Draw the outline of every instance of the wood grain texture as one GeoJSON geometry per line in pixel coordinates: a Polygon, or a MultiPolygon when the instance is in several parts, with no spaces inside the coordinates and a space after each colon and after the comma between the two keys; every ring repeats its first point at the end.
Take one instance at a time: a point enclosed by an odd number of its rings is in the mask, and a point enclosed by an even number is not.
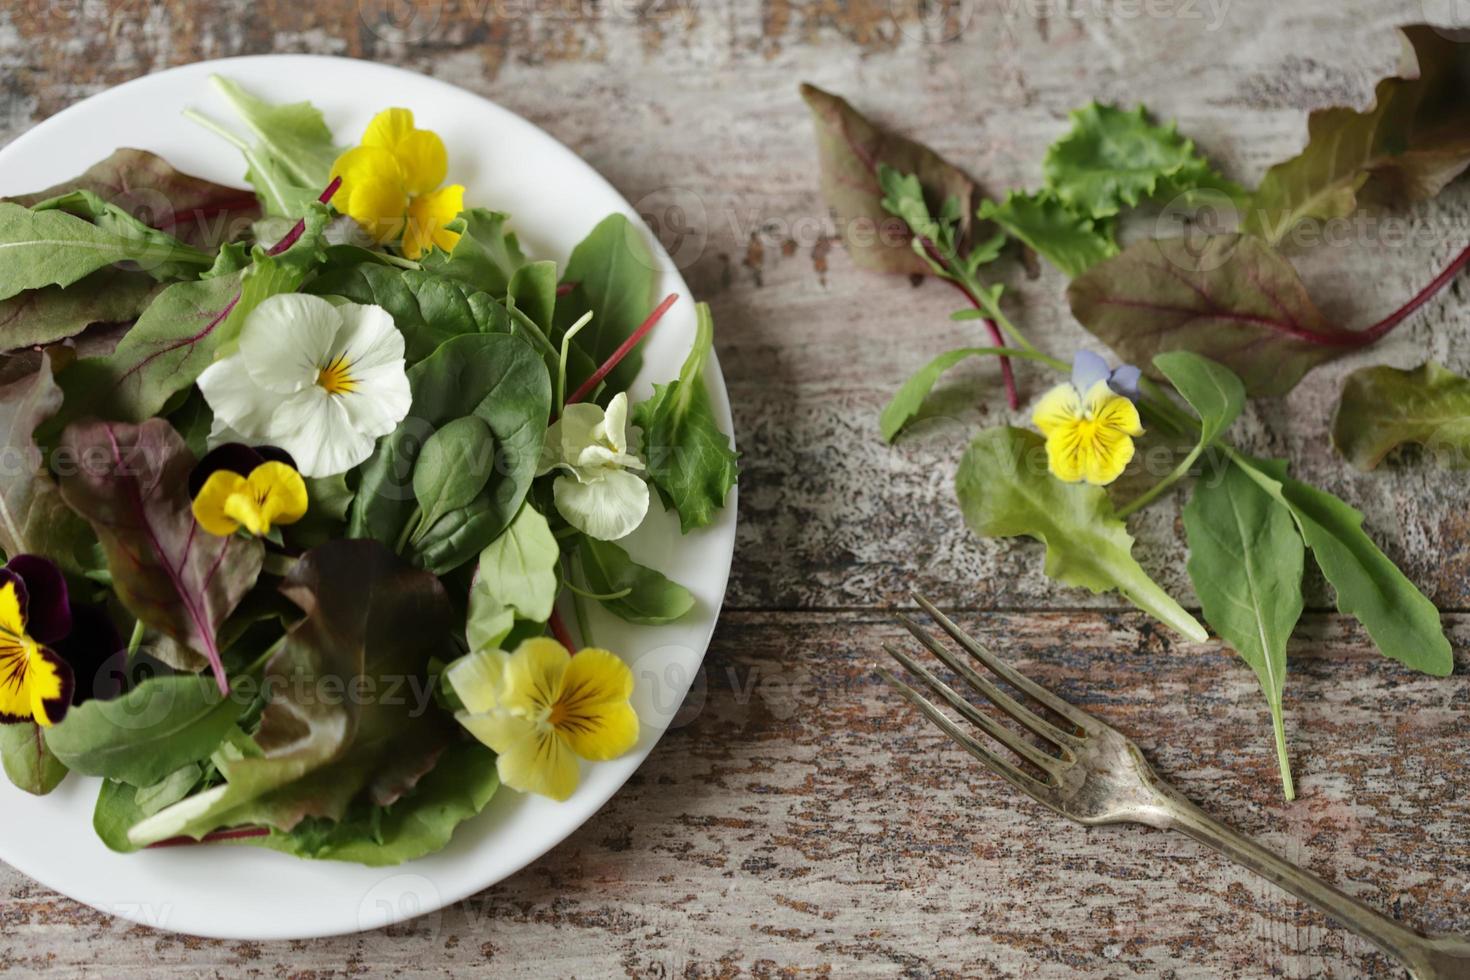
{"type": "MultiPolygon", "coordinates": [[[[1470,805],[1464,747],[1470,732],[1470,527],[1463,478],[1411,457],[1375,475],[1352,474],[1327,444],[1331,410],[1346,372],[1370,362],[1412,367],[1428,356],[1470,372],[1464,278],[1380,346],[1315,372],[1289,398],[1252,404],[1238,431],[1253,450],[1290,458],[1298,472],[1363,508],[1372,534],[1449,615],[1458,673],[1438,681],[1375,658],[1361,630],[1331,612],[1330,592],[1315,581],[1287,687],[1288,730],[1301,799],[1281,803],[1263,703],[1251,673],[1216,645],[1186,645],[1111,599],[1052,588],[1030,543],[978,541],[960,526],[949,478],[969,431],[1006,418],[992,365],[968,364],[944,384],[923,427],[891,449],[877,439],[876,414],[896,386],[937,351],[978,338],[973,325],[949,323],[950,290],[861,274],[847,261],[816,187],[813,141],[797,82],[826,86],[968,167],[990,194],[1039,182],[1041,152],[1087,99],[1147,104],[1191,134],[1232,177],[1249,182],[1302,144],[1308,108],[1366,101],[1399,52],[1391,27],[1455,8],[1437,0],[1076,0],[326,0],[320,3],[9,0],[0,9],[0,144],[76,100],[143,73],[204,58],[270,51],[305,51],[384,60],[435,75],[495,99],[570,144],[644,211],[700,296],[712,303],[743,456],[739,546],[727,613],[682,724],[598,818],[529,870],[459,906],[391,931],[306,944],[213,943],[146,930],[76,905],[0,866],[0,973],[301,976],[434,975],[485,968],[508,975],[752,976],[1399,976],[1396,966],[1301,904],[1182,838],[1135,828],[1076,829],[1017,797],[917,720],[872,675],[880,644],[899,635],[878,611],[915,587],[960,608],[983,637],[1138,739],[1162,773],[1202,805],[1363,898],[1417,926],[1470,933],[1470,805]]],[[[1334,228],[1334,241],[1296,259],[1328,314],[1345,325],[1368,324],[1430,278],[1470,233],[1470,188],[1464,183],[1411,213],[1334,228]]],[[[1006,275],[1016,320],[1059,354],[1085,342],[1050,271],[1031,281],[1017,270],[1006,275]]],[[[1146,567],[1190,604],[1175,500],[1134,522],[1146,567]]],[[[1023,393],[1035,396],[1049,379],[1020,365],[1023,393]]]]}

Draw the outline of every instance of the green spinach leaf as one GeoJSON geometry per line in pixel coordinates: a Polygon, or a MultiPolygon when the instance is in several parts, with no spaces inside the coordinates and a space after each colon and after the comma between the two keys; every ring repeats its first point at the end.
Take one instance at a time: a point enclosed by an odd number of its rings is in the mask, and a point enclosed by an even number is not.
{"type": "Polygon", "coordinates": [[[498,297],[506,295],[513,275],[527,260],[521,251],[515,234],[508,229],[509,215],[480,208],[471,208],[462,212],[447,228],[461,235],[449,253],[436,247],[423,257],[421,264],[425,271],[460,281],[475,289],[498,297]]]}
{"type": "Polygon", "coordinates": [[[442,516],[467,506],[481,493],[494,468],[495,438],[488,424],[477,415],[468,415],[443,424],[424,442],[414,466],[412,485],[421,513],[415,540],[435,525],[442,516]]]}
{"type": "MultiPolygon", "coordinates": [[[[593,320],[573,338],[571,345],[586,356],[568,365],[567,391],[573,391],[632,335],[652,311],[657,266],[644,240],[642,228],[621,214],[613,214],[602,220],[572,252],[561,279],[571,289],[555,306],[556,341],[587,312],[593,313],[593,320]]],[[[630,388],[641,367],[641,353],[635,349],[606,377],[606,392],[615,393],[630,388]]]]}
{"type": "Polygon", "coordinates": [[[551,409],[551,385],[544,359],[521,339],[505,334],[473,334],[453,338],[408,371],[414,403],[398,430],[381,440],[373,457],[363,466],[360,487],[350,515],[349,533],[356,537],[371,537],[393,547],[408,534],[417,509],[410,486],[427,430],[472,414],[488,424],[496,445],[495,471],[484,488],[471,503],[442,517],[415,542],[410,553],[415,562],[439,575],[470,561],[508,526],[519,510],[535,474],[551,409]]]}
{"type": "Polygon", "coordinates": [[[589,590],[599,595],[617,597],[599,599],[602,606],[620,618],[641,625],[660,625],[680,619],[695,606],[695,598],[686,588],[670,580],[661,573],[634,562],[622,547],[584,535],[578,540],[577,551],[578,561],[589,590]]]}
{"type": "Polygon", "coordinates": [[[516,619],[544,624],[551,616],[558,589],[557,569],[560,561],[560,549],[545,517],[528,502],[507,530],[480,553],[475,580],[470,590],[466,631],[470,650],[475,651],[499,646],[511,631],[516,619]]]}
{"type": "Polygon", "coordinates": [[[66,776],[68,769],[48,747],[40,727],[33,721],[18,723],[0,723],[0,764],[14,786],[32,795],[43,796],[54,790],[66,776]]]}

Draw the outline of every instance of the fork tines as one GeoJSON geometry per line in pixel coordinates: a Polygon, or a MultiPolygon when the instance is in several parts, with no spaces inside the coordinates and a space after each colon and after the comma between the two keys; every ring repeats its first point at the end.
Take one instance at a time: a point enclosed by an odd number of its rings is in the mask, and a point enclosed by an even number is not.
{"type": "Polygon", "coordinates": [[[884,648],[895,660],[961,716],[1045,775],[1043,779],[1033,776],[993,750],[969,731],[960,727],[930,699],[883,667],[878,672],[937,726],[994,772],[1031,794],[1044,786],[1055,786],[1058,774],[1075,761],[1074,750],[1080,746],[1090,725],[1088,716],[1015,670],[977,642],[922,596],[913,596],[920,606],[958,646],[1000,679],[1077,727],[1078,733],[1064,731],[1005,692],[905,614],[896,617],[918,641],[968,685],[969,689],[1015,720],[1028,731],[1056,747],[1058,755],[1046,753],[982,711],[906,653],[888,644],[884,648]]]}

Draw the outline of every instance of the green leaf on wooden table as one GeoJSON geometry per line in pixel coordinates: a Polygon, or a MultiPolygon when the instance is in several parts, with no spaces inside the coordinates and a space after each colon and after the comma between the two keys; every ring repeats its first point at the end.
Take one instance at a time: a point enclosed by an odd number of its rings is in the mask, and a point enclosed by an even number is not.
{"type": "Polygon", "coordinates": [[[44,554],[74,576],[101,565],[91,528],[67,506],[47,468],[34,436],[35,430],[61,408],[63,397],[52,376],[51,357],[43,355],[35,372],[0,388],[0,453],[8,463],[0,473],[0,549],[5,555],[44,554]]]}
{"type": "Polygon", "coordinates": [[[1470,381],[1429,360],[1414,371],[1382,366],[1361,369],[1348,376],[1335,414],[1332,437],[1339,451],[1355,466],[1366,471],[1375,468],[1392,449],[1409,442],[1426,446],[1443,467],[1464,468],[1470,464],[1470,381]]]}
{"type": "Polygon", "coordinates": [[[1181,350],[1158,355],[1152,362],[1198,415],[1201,422],[1201,433],[1196,447],[1187,458],[1183,467],[1186,471],[1205,449],[1230,427],[1243,409],[1246,395],[1242,382],[1234,373],[1212,360],[1189,351],[1181,350]]]}
{"type": "Polygon", "coordinates": [[[1276,243],[1288,237],[1301,221],[1334,219],[1350,213],[1361,203],[1394,206],[1431,197],[1470,165],[1470,102],[1463,97],[1470,72],[1470,43],[1441,28],[1418,25],[1399,28],[1405,39],[1405,63],[1400,75],[1379,81],[1374,106],[1364,111],[1343,107],[1315,110],[1308,119],[1308,144],[1300,155],[1270,168],[1258,188],[1244,227],[1276,243]]]}
{"type": "Polygon", "coordinates": [[[697,322],[696,338],[675,382],[654,386],[654,397],[635,406],[631,421],[643,431],[643,452],[648,464],[648,474],[665,505],[678,511],[682,533],[711,524],[738,478],[738,454],[731,447],[729,437],[718,428],[703,379],[704,369],[713,347],[713,323],[707,304],[699,303],[696,308],[697,322]]]}
{"type": "Polygon", "coordinates": [[[1071,113],[1072,130],[1049,148],[1043,165],[1047,186],[1065,204],[1084,217],[1101,218],[1117,214],[1123,207],[1133,207],[1154,193],[1161,180],[1201,165],[1192,142],[1178,133],[1175,124],[1159,125],[1149,121],[1141,104],[1131,112],[1094,102],[1071,113]]]}
{"type": "MultiPolygon", "coordinates": [[[[568,364],[567,391],[573,391],[635,332],[652,311],[657,266],[645,242],[642,226],[617,213],[605,217],[573,251],[562,274],[562,282],[572,288],[556,305],[554,342],[559,343],[566,331],[589,311],[593,314],[592,321],[575,335],[571,345],[586,357],[568,364]]],[[[641,352],[635,347],[605,379],[606,392],[626,391],[636,378],[642,363],[641,352]]]]}
{"type": "Polygon", "coordinates": [[[229,79],[216,75],[211,80],[257,137],[257,143],[249,144],[214,122],[196,113],[185,113],[240,148],[248,167],[245,178],[255,189],[267,214],[298,218],[326,187],[332,166],[340,152],[320,112],[308,102],[277,104],[267,102],[249,93],[229,79]]]}
{"type": "Polygon", "coordinates": [[[968,358],[995,356],[1005,353],[1002,349],[986,347],[967,347],[949,351],[937,356],[907,380],[886,406],[880,416],[880,431],[885,441],[891,443],[902,430],[916,416],[941,375],[968,358]]]}
{"type": "Polygon", "coordinates": [[[641,625],[660,625],[678,620],[695,607],[695,597],[685,588],[657,571],[634,562],[625,550],[617,544],[582,535],[577,544],[578,562],[589,591],[605,598],[599,600],[602,606],[621,619],[641,625]]]}
{"type": "Polygon", "coordinates": [[[1118,252],[1111,222],[1094,220],[1071,209],[1048,191],[1032,193],[1013,191],[1000,203],[985,199],[979,204],[979,217],[996,223],[1008,234],[1024,243],[1070,277],[1076,277],[1092,266],[1118,252]]]}
{"type": "Polygon", "coordinates": [[[1286,646],[1303,609],[1302,581],[1305,549],[1289,508],[1234,463],[1226,463],[1216,476],[1199,481],[1182,515],[1190,549],[1187,567],[1208,623],[1255,672],[1270,710],[1284,792],[1288,800],[1295,798],[1281,712],[1287,664],[1286,646]]]}
{"type": "Polygon", "coordinates": [[[47,743],[56,756],[74,771],[91,776],[102,776],[138,788],[151,786],[183,766],[210,757],[249,705],[243,697],[222,695],[213,678],[191,674],[173,674],[147,679],[116,699],[88,701],[70,710],[63,721],[46,732],[47,743]]]}
{"type": "Polygon", "coordinates": [[[322,236],[328,215],[325,206],[317,204],[306,212],[304,234],[284,252],[273,256],[257,245],[250,265],[241,272],[172,285],[160,293],[110,355],[85,358],[70,366],[59,378],[68,400],[57,421],[64,422],[90,415],[136,422],[157,415],[171,396],[189,387],[219,354],[229,352],[247,315],[265,299],[277,294],[296,291],[322,257],[322,236]]]}
{"type": "Polygon", "coordinates": [[[94,323],[119,323],[135,320],[159,290],[158,284],[144,274],[106,267],[67,287],[53,286],[26,291],[0,302],[0,349],[10,350],[51,344],[77,335],[94,323]]]}
{"type": "Polygon", "coordinates": [[[179,255],[177,259],[142,262],[138,263],[148,274],[159,280],[196,277],[215,264],[216,258],[214,254],[187,245],[169,233],[152,227],[120,206],[110,203],[89,190],[73,190],[32,205],[32,212],[62,211],[90,222],[100,230],[172,251],[179,255]]]}
{"type": "Polygon", "coordinates": [[[262,566],[263,548],[260,540],[238,536],[218,539],[199,530],[192,514],[187,478],[197,460],[166,420],[153,419],[138,426],[94,420],[69,425],[53,458],[64,501],[91,525],[105,553],[116,596],[133,615],[209,661],[219,685],[227,683],[218,640],[220,626],[254,584],[262,566]]]}
{"type": "Polygon", "coordinates": [[[1150,239],[1133,244],[1117,256],[1095,265],[1069,285],[1068,297],[1074,316],[1126,362],[1147,365],[1162,351],[1189,350],[1225,365],[1241,378],[1251,395],[1279,395],[1290,391],[1311,368],[1363,346],[1356,333],[1333,328],[1313,303],[1293,267],[1267,244],[1251,236],[1227,235],[1206,238],[1150,239]]]}
{"type": "Polygon", "coordinates": [[[880,129],[842,98],[805,83],[800,91],[812,114],[816,129],[822,190],[826,203],[833,209],[847,251],[856,265],[874,272],[931,275],[930,265],[911,248],[909,228],[883,207],[884,193],[878,178],[879,164],[886,164],[901,174],[917,176],[931,214],[940,215],[951,198],[955,201],[957,252],[967,254],[977,185],[968,175],[919,143],[880,129]]]}
{"type": "Polygon", "coordinates": [[[245,838],[233,843],[267,848],[310,859],[352,862],[372,867],[392,866],[432,854],[446,847],[458,826],[481,812],[500,787],[495,754],[477,742],[462,741],[447,747],[439,763],[409,794],[389,808],[356,802],[340,820],[306,818],[289,832],[273,830],[268,836],[245,838]]]}
{"type": "Polygon", "coordinates": [[[461,235],[449,253],[436,246],[421,259],[421,266],[426,271],[465,283],[474,289],[499,297],[505,296],[514,273],[527,262],[515,235],[508,227],[509,218],[507,214],[482,208],[470,208],[462,212],[447,228],[461,235]]]}
{"type": "Polygon", "coordinates": [[[500,301],[489,293],[455,279],[436,274],[364,263],[355,266],[331,270],[311,282],[308,291],[322,296],[339,296],[355,303],[380,306],[387,310],[405,339],[405,356],[410,365],[430,356],[445,340],[468,333],[512,333],[510,318],[500,301]]]}
{"type": "Polygon", "coordinates": [[[1234,461],[1273,497],[1287,505],[1325,578],[1336,589],[1338,610],[1360,621],[1383,654],[1421,672],[1446,677],[1453,669],[1453,655],[1437,609],[1378,548],[1362,529],[1364,515],[1335,496],[1288,477],[1285,463],[1255,460],[1235,455],[1234,461]]]}
{"type": "Polygon", "coordinates": [[[433,527],[442,516],[468,506],[483,489],[491,476],[495,461],[495,438],[488,424],[478,416],[468,415],[443,424],[425,440],[414,466],[412,485],[421,513],[415,539],[433,527]]]}
{"type": "Polygon", "coordinates": [[[535,475],[551,409],[551,382],[544,359],[523,340],[506,334],[470,334],[446,341],[433,355],[410,368],[408,374],[414,402],[400,427],[380,441],[374,455],[363,466],[360,486],[350,515],[349,532],[353,537],[372,537],[393,548],[410,530],[406,528],[416,517],[411,481],[425,437],[437,427],[472,414],[488,424],[496,444],[495,471],[487,484],[469,505],[448,513],[412,544],[412,560],[441,575],[471,560],[509,525],[518,512],[535,475]]]}
{"type": "Polygon", "coordinates": [[[1047,469],[1044,441],[1038,433],[1011,427],[999,427],[979,432],[960,461],[956,476],[956,489],[966,522],[975,533],[988,537],[1030,536],[1046,545],[1045,573],[1053,579],[1097,593],[1116,590],[1140,608],[1193,641],[1208,639],[1203,627],[1148,576],[1131,555],[1133,540],[1122,521],[1115,516],[1105,490],[1098,486],[1065,483],[1051,476],[1047,469]]]}
{"type": "Polygon", "coordinates": [[[484,548],[479,557],[476,576],[469,595],[466,631],[470,651],[498,647],[512,629],[516,619],[543,624],[551,617],[559,586],[557,571],[560,560],[560,547],[545,517],[528,502],[503,534],[484,548]]]}
{"type": "Polygon", "coordinates": [[[0,723],[0,764],[14,786],[37,797],[47,795],[59,785],[69,770],[49,749],[39,726],[33,721],[18,723],[0,723]]]}
{"type": "Polygon", "coordinates": [[[176,241],[164,241],[130,231],[97,225],[62,210],[33,211],[15,204],[0,203],[0,260],[5,271],[0,281],[0,301],[25,291],[54,285],[67,286],[98,270],[122,262],[130,262],[163,279],[177,271],[177,263],[186,263],[202,271],[212,263],[213,257],[176,241]]]}
{"type": "Polygon", "coordinates": [[[178,171],[162,157],[142,149],[120,148],[78,176],[32,194],[19,195],[6,199],[28,207],[74,190],[89,191],[150,226],[170,233],[191,246],[212,250],[241,237],[260,214],[259,202],[251,191],[221,185],[178,171]]]}
{"type": "Polygon", "coordinates": [[[405,796],[434,765],[457,733],[454,721],[434,706],[428,675],[429,661],[451,649],[452,608],[437,577],[409,567],[376,541],[337,540],[304,554],[282,584],[282,591],[307,613],[266,666],[266,681],[273,693],[253,740],[260,753],[234,757],[217,754],[214,761],[226,781],[194,795],[136,824],[129,833],[132,844],[143,845],[180,835],[199,837],[219,827],[258,824],[289,832],[310,816],[339,821],[358,798],[386,808],[405,796]],[[327,696],[330,691],[367,692],[361,696],[327,696]]]}

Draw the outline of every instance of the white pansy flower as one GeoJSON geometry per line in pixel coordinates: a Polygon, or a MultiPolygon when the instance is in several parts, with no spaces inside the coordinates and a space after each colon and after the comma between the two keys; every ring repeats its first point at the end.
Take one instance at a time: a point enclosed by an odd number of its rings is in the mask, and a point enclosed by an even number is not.
{"type": "Polygon", "coordinates": [[[233,441],[276,446],[291,454],[302,476],[323,477],[345,472],[370,457],[377,439],[394,430],[410,409],[411,395],[405,371],[404,339],[382,307],[345,303],[337,306],[320,297],[303,294],[281,294],[265,300],[246,317],[235,352],[215,362],[198,378],[198,385],[215,416],[210,445],[233,441]]]}
{"type": "Polygon", "coordinates": [[[608,541],[621,539],[639,526],[647,511],[650,496],[646,482],[633,471],[645,468],[641,460],[629,451],[627,435],[628,400],[625,392],[613,396],[606,410],[590,402],[566,405],[560,418],[548,428],[538,476],[559,468],[569,475],[558,476],[553,485],[554,499],[559,513],[574,527],[592,537],[608,541]]]}

